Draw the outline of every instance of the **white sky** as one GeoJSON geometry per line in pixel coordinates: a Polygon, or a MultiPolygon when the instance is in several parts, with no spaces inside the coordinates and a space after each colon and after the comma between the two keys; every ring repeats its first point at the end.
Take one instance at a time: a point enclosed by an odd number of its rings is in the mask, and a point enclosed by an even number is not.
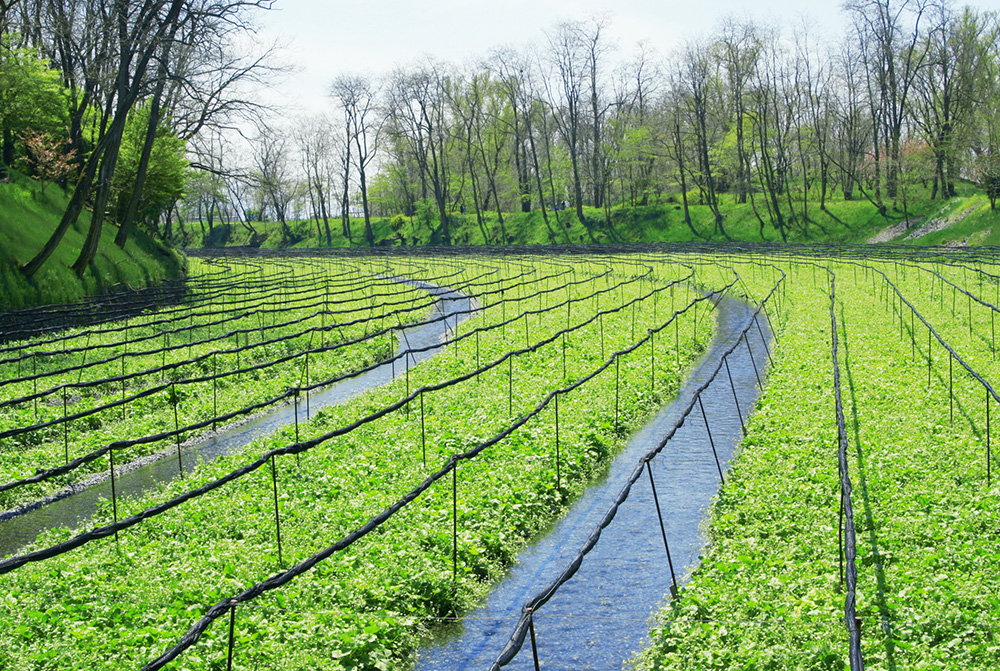
{"type": "Polygon", "coordinates": [[[413,62],[425,54],[446,62],[459,63],[486,55],[493,46],[543,44],[545,31],[565,20],[584,20],[593,15],[609,14],[611,21],[609,34],[620,56],[629,57],[642,39],[660,55],[668,55],[689,39],[710,34],[724,16],[733,15],[780,26],[787,36],[806,18],[814,35],[833,39],[841,35],[847,23],[838,1],[775,0],[751,2],[733,0],[490,0],[277,0],[274,11],[261,13],[261,41],[283,43],[282,60],[296,69],[263,97],[285,111],[284,117],[327,112],[331,106],[327,91],[332,80],[340,73],[369,72],[376,75],[413,62]]]}

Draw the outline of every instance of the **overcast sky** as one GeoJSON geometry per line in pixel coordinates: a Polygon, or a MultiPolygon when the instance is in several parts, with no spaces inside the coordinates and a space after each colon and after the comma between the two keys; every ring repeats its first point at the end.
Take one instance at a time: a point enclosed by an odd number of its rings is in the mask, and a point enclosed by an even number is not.
{"type": "Polygon", "coordinates": [[[806,19],[817,36],[831,39],[840,35],[846,23],[839,1],[771,0],[757,3],[733,0],[501,0],[277,0],[274,10],[262,14],[260,40],[283,43],[282,60],[296,69],[268,94],[269,102],[286,109],[289,116],[321,113],[331,108],[327,92],[331,80],[340,73],[358,72],[383,73],[413,62],[425,54],[447,62],[460,63],[486,55],[494,46],[544,43],[544,33],[559,22],[606,14],[611,18],[609,35],[623,58],[634,52],[637,42],[644,40],[660,54],[667,55],[689,39],[709,34],[725,15],[748,16],[758,21],[780,25],[788,35],[806,19]]]}

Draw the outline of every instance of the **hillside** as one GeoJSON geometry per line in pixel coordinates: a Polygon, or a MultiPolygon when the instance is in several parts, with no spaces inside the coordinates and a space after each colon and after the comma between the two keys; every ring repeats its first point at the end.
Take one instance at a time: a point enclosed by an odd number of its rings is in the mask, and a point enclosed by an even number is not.
{"type": "Polygon", "coordinates": [[[117,229],[113,225],[105,224],[97,258],[81,280],[70,268],[84,240],[90,221],[86,212],[75,226],[68,231],[54,254],[30,281],[17,270],[18,265],[28,260],[42,247],[57,225],[68,199],[56,185],[48,185],[45,189],[37,182],[12,172],[13,179],[0,183],[0,311],[78,300],[82,297],[123,288],[138,288],[148,286],[164,279],[180,277],[184,272],[184,258],[153,239],[142,230],[135,230],[123,250],[114,244],[113,239],[117,229]]]}
{"type": "MultiPolygon", "coordinates": [[[[547,222],[539,209],[529,213],[504,213],[502,225],[495,212],[486,216],[481,228],[473,214],[452,214],[451,231],[453,245],[480,245],[488,242],[498,244],[505,239],[508,244],[580,244],[628,242],[741,241],[781,241],[781,235],[770,223],[763,205],[737,204],[728,196],[722,204],[724,234],[714,230],[714,218],[708,206],[691,204],[692,227],[684,222],[682,206],[674,196],[658,204],[641,207],[615,207],[607,219],[603,210],[583,208],[589,227],[581,224],[572,210],[549,212],[547,222]]],[[[825,210],[821,210],[818,202],[806,202],[806,216],[788,225],[787,242],[845,243],[900,242],[911,244],[948,244],[969,245],[1000,244],[1000,213],[990,210],[987,197],[965,184],[950,201],[919,199],[907,203],[907,219],[901,209],[889,209],[884,217],[866,200],[829,199],[825,210]]],[[[390,217],[373,217],[372,224],[377,245],[441,245],[441,231],[436,220],[422,223],[415,217],[394,218],[399,228],[394,231],[390,217]]],[[[251,233],[243,224],[215,224],[210,230],[197,222],[190,222],[174,237],[174,243],[188,248],[250,245],[251,233]]],[[[253,223],[261,247],[328,247],[323,222],[307,220],[289,223],[289,239],[284,245],[279,226],[271,222],[253,223]]],[[[364,246],[364,220],[356,218],[351,221],[352,243],[342,233],[339,219],[330,221],[332,247],[364,246]]],[[[795,207],[801,212],[801,201],[795,207]]]]}

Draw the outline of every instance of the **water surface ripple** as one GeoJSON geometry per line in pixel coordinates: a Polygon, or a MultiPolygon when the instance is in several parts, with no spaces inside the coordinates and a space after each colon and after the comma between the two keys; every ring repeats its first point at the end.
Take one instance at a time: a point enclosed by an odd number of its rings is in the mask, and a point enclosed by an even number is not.
{"type": "MultiPolygon", "coordinates": [[[[648,639],[650,618],[664,602],[671,580],[649,480],[644,473],[599,541],[583,561],[580,570],[533,616],[541,668],[604,671],[623,668],[648,639]]],[[[417,653],[416,668],[422,671],[488,670],[508,640],[519,617],[522,605],[557,577],[577,553],[623,487],[639,460],[659,443],[679,419],[698,388],[710,378],[723,353],[733,344],[753,314],[753,308],[739,300],[722,298],[717,311],[718,331],[709,349],[695,365],[677,397],[636,433],[612,464],[606,477],[588,489],[552,529],[522,551],[507,577],[492,590],[485,603],[454,625],[441,628],[435,641],[417,653]]],[[[706,540],[700,526],[719,487],[719,475],[698,404],[659,456],[650,462],[678,580],[697,565],[706,540]]],[[[741,439],[741,424],[725,366],[701,395],[723,472],[741,439]]],[[[756,366],[763,381],[767,357],[761,334],[754,325],[747,333],[753,359],[743,343],[728,358],[742,418],[747,418],[758,398],[756,366]]],[[[526,638],[523,649],[506,669],[533,669],[530,638],[526,638]]],[[[764,338],[772,338],[763,315],[758,319],[764,338]]]]}

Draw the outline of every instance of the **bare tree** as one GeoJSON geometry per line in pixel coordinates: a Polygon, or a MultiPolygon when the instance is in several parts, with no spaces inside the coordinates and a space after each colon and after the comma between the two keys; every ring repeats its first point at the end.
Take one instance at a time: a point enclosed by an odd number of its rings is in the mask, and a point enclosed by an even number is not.
{"type": "MultiPolygon", "coordinates": [[[[490,244],[492,240],[485,225],[482,209],[482,203],[478,156],[478,152],[482,147],[481,131],[482,127],[482,99],[483,77],[478,73],[473,72],[464,80],[453,84],[449,92],[448,98],[452,113],[456,122],[454,131],[460,143],[464,148],[463,154],[465,161],[463,173],[468,172],[472,196],[472,201],[478,226],[485,242],[490,244]]],[[[503,225],[502,214],[499,224],[503,225]]]]}
{"type": "Polygon", "coordinates": [[[288,139],[284,132],[272,129],[267,129],[255,140],[253,160],[256,171],[256,186],[262,195],[267,206],[280,225],[283,244],[288,244],[291,234],[287,224],[287,220],[291,204],[296,197],[296,185],[291,175],[289,162],[288,139]]]}
{"type": "Polygon", "coordinates": [[[426,61],[421,67],[411,71],[398,71],[393,74],[390,85],[388,107],[397,141],[406,144],[420,171],[423,186],[422,191],[426,194],[428,187],[432,189],[439,214],[441,224],[441,242],[447,246],[451,244],[448,213],[451,168],[449,159],[450,145],[453,138],[446,102],[447,78],[442,65],[426,61]]]}
{"type": "Polygon", "coordinates": [[[877,175],[880,169],[879,136],[884,143],[890,161],[886,171],[886,192],[889,198],[896,198],[899,176],[900,154],[903,127],[908,115],[908,102],[919,72],[926,59],[926,50],[917,48],[921,37],[921,21],[931,0],[854,0],[845,6],[851,13],[867,71],[870,104],[872,108],[873,123],[880,125],[873,137],[877,175]]]}
{"type": "Polygon", "coordinates": [[[580,164],[584,118],[583,111],[587,61],[585,46],[581,39],[579,25],[575,23],[564,23],[557,26],[555,30],[547,35],[549,47],[549,62],[554,71],[553,76],[544,78],[545,85],[552,117],[567,148],[571,162],[575,205],[577,216],[581,223],[586,221],[583,214],[583,193],[580,164]]]}
{"type": "Polygon", "coordinates": [[[683,81],[683,73],[679,68],[670,74],[670,86],[662,103],[663,123],[666,129],[662,143],[665,155],[672,160],[677,167],[684,221],[691,231],[699,238],[705,237],[694,227],[690,212],[687,177],[690,163],[687,153],[687,144],[685,140],[690,134],[688,128],[691,123],[689,117],[690,106],[686,100],[688,95],[687,88],[683,81]]]}
{"type": "Polygon", "coordinates": [[[717,187],[710,156],[710,148],[714,143],[715,128],[711,117],[713,98],[711,87],[713,83],[712,61],[708,46],[697,44],[689,44],[682,53],[681,64],[682,80],[687,88],[684,98],[687,104],[697,148],[697,157],[698,171],[696,175],[699,186],[703,190],[708,204],[714,215],[716,231],[728,237],[722,224],[723,217],[719,208],[717,187]]]}
{"type": "Polygon", "coordinates": [[[853,200],[855,187],[863,191],[862,176],[863,161],[870,142],[869,130],[871,126],[865,113],[863,71],[864,66],[859,61],[857,47],[847,39],[838,55],[838,66],[839,80],[834,106],[836,118],[835,135],[836,151],[830,155],[831,161],[838,169],[840,186],[845,200],[853,200]]]}
{"type": "Polygon", "coordinates": [[[607,86],[602,74],[604,57],[610,47],[602,37],[610,21],[607,17],[593,18],[585,24],[577,24],[578,38],[581,42],[585,51],[587,73],[589,81],[590,113],[590,168],[593,192],[593,206],[599,208],[604,205],[608,181],[608,171],[604,154],[604,128],[608,111],[615,102],[606,99],[602,92],[607,86]]]}
{"type": "Polygon", "coordinates": [[[332,189],[333,159],[334,150],[333,143],[334,130],[331,122],[324,118],[317,118],[305,124],[294,134],[302,162],[303,171],[306,176],[306,186],[313,206],[318,235],[322,239],[324,230],[328,248],[332,246],[332,234],[329,222],[330,215],[329,204],[332,189]],[[320,219],[325,229],[319,230],[320,219]]]}
{"type": "MultiPolygon", "coordinates": [[[[796,39],[797,66],[801,76],[807,120],[798,128],[800,152],[805,147],[802,139],[803,129],[808,127],[815,151],[811,152],[819,166],[820,196],[820,210],[825,211],[830,178],[830,149],[832,126],[834,117],[833,100],[832,70],[827,59],[816,58],[810,44],[809,34],[808,30],[796,39]]],[[[803,166],[806,159],[803,155],[803,166]]]]}
{"type": "Polygon", "coordinates": [[[498,76],[500,85],[507,94],[512,113],[513,137],[515,148],[515,157],[522,155],[523,166],[519,163],[517,167],[522,203],[522,211],[531,211],[530,184],[527,183],[528,161],[529,157],[544,222],[549,229],[550,237],[555,237],[549,222],[536,142],[536,134],[537,118],[541,107],[536,89],[536,74],[530,58],[522,56],[517,52],[510,49],[494,51],[493,66],[498,76]],[[523,147],[526,140],[527,150],[523,147]]]}
{"type": "Polygon", "coordinates": [[[946,2],[932,8],[933,27],[927,33],[924,47],[927,52],[926,67],[922,68],[915,84],[919,102],[915,117],[934,153],[934,169],[932,199],[939,194],[946,199],[954,196],[960,161],[972,144],[977,103],[983,102],[982,83],[986,78],[991,56],[988,42],[992,38],[989,21],[978,12],[968,7],[956,13],[946,2]]]}
{"type": "Polygon", "coordinates": [[[718,37],[715,42],[715,54],[725,74],[726,90],[728,94],[724,99],[729,103],[727,114],[735,130],[735,146],[737,155],[735,175],[735,182],[737,193],[737,202],[746,204],[750,183],[750,166],[746,149],[746,135],[744,124],[749,109],[745,100],[747,88],[756,70],[762,47],[762,40],[759,27],[751,21],[741,21],[733,17],[728,17],[722,21],[718,37]]]}
{"type": "Polygon", "coordinates": [[[374,246],[374,236],[371,223],[367,181],[367,172],[371,163],[375,160],[378,150],[385,118],[376,111],[376,99],[378,95],[378,87],[369,77],[358,75],[344,75],[337,78],[331,86],[331,94],[338,102],[344,113],[347,144],[353,148],[354,161],[353,165],[357,169],[365,223],[365,237],[369,246],[374,246]]]}
{"type": "MultiPolygon", "coordinates": [[[[480,113],[474,116],[473,135],[474,142],[486,181],[487,192],[484,199],[484,203],[488,201],[491,194],[496,211],[503,244],[509,243],[504,223],[500,193],[498,185],[504,164],[509,162],[509,156],[505,151],[511,138],[508,124],[503,120],[509,110],[505,103],[505,98],[500,87],[486,75],[478,77],[475,85],[479,90],[478,97],[481,107],[480,113]]],[[[515,149],[515,154],[520,153],[515,149]]],[[[518,173],[522,168],[517,168],[518,173]]]]}
{"type": "MultiPolygon", "coordinates": [[[[653,54],[645,44],[640,44],[635,58],[620,69],[618,83],[615,88],[612,120],[608,128],[614,132],[617,151],[612,161],[610,155],[606,161],[608,171],[616,164],[623,184],[623,196],[627,192],[630,205],[646,206],[652,185],[653,170],[656,162],[655,137],[662,129],[654,120],[655,114],[654,104],[659,82],[663,79],[652,60],[653,54]]],[[[610,207],[610,196],[606,201],[606,207],[610,207]]]]}
{"type": "Polygon", "coordinates": [[[766,43],[754,74],[754,90],[752,111],[754,116],[752,153],[759,185],[765,196],[765,204],[769,219],[785,240],[789,226],[796,218],[790,192],[790,179],[792,167],[791,144],[796,112],[795,81],[778,42],[773,35],[766,43]],[[782,198],[788,198],[787,215],[782,209],[782,198]]]}

